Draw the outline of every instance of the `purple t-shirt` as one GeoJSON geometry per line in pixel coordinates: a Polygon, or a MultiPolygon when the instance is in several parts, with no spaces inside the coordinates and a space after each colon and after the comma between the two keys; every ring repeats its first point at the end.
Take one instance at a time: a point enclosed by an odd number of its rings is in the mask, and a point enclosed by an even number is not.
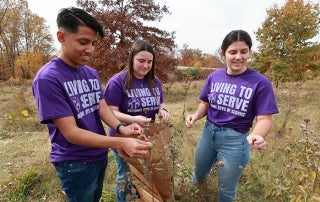
{"type": "Polygon", "coordinates": [[[245,72],[240,75],[228,75],[225,67],[210,74],[207,78],[204,86],[200,95],[201,100],[208,103],[207,119],[211,122],[219,126],[223,126],[233,128],[233,129],[244,133],[249,131],[252,126],[252,123],[255,117],[259,115],[274,114],[279,112],[277,106],[275,97],[271,83],[265,76],[253,70],[248,68],[245,72]]]}
{"type": "MultiPolygon", "coordinates": [[[[104,97],[108,105],[111,105],[119,107],[119,111],[126,114],[133,115],[142,115],[152,119],[154,121],[157,113],[159,109],[159,105],[163,102],[163,98],[162,85],[158,77],[155,77],[154,81],[154,89],[150,90],[147,84],[146,79],[140,79],[134,78],[133,88],[129,89],[125,89],[125,83],[127,71],[121,71],[112,77],[108,82],[105,89],[104,97]]],[[[109,135],[114,136],[116,131],[109,127],[109,135]]]]}
{"type": "Polygon", "coordinates": [[[107,148],[92,148],[71,144],[73,143],[68,142],[59,130],[53,123],[53,119],[70,116],[74,117],[79,128],[91,131],[105,136],[106,134],[98,112],[99,102],[102,98],[102,90],[98,74],[95,70],[87,66],[82,66],[78,69],[73,68],[59,58],[55,58],[42,67],[35,76],[32,85],[33,94],[36,100],[39,114],[40,122],[47,125],[52,146],[52,149],[50,155],[50,161],[54,163],[70,160],[78,160],[88,162],[93,162],[101,160],[107,156],[107,148]]]}

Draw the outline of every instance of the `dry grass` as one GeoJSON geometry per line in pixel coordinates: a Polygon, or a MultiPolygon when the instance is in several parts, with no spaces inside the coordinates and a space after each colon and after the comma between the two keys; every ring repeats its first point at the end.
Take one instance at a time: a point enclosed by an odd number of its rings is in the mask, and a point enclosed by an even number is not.
{"type": "MultiPolygon", "coordinates": [[[[267,152],[259,152],[253,151],[251,161],[240,182],[237,201],[288,201],[299,198],[304,201],[303,196],[295,187],[293,183],[300,183],[305,192],[304,197],[312,201],[320,201],[318,192],[314,193],[306,187],[311,185],[309,180],[309,184],[296,180],[298,176],[320,174],[320,167],[312,169],[320,160],[303,152],[308,145],[312,149],[320,151],[320,147],[306,144],[305,132],[300,129],[306,118],[311,120],[308,126],[308,137],[314,142],[320,142],[320,118],[319,111],[320,95],[319,91],[320,78],[302,83],[292,83],[284,84],[275,90],[279,106],[280,113],[274,116],[274,126],[268,138],[269,146],[267,152]],[[291,176],[294,171],[288,165],[293,161],[301,167],[301,172],[291,176]]],[[[38,123],[38,117],[31,91],[30,81],[19,85],[4,83],[0,83],[0,108],[1,112],[0,121],[0,201],[44,201],[59,202],[64,200],[53,166],[49,162],[50,144],[46,128],[38,123]],[[21,186],[30,183],[26,190],[22,193],[21,186]],[[22,115],[24,110],[28,110],[28,116],[22,115]]],[[[215,185],[216,179],[214,170],[206,187],[201,190],[193,190],[189,185],[191,178],[193,163],[193,153],[205,120],[198,121],[194,129],[187,129],[184,125],[184,116],[195,111],[199,102],[198,97],[204,81],[196,81],[189,84],[183,83],[174,83],[164,89],[167,108],[171,113],[173,128],[173,145],[176,151],[175,162],[175,190],[180,197],[180,201],[202,201],[200,197],[205,198],[204,193],[213,193],[207,200],[214,200],[217,192],[215,185]]],[[[115,201],[114,189],[116,166],[112,155],[110,154],[103,195],[103,200],[109,202],[115,201]]]]}

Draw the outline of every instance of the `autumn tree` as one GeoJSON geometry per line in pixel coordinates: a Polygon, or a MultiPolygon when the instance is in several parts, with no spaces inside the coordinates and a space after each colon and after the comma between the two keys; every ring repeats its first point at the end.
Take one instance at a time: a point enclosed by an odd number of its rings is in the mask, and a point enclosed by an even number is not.
{"type": "Polygon", "coordinates": [[[17,15],[18,11],[16,7],[17,2],[12,0],[5,0],[0,2],[0,11],[1,15],[0,22],[0,41],[1,67],[1,80],[5,79],[9,76],[14,76],[14,72],[15,68],[14,63],[17,53],[16,54],[17,44],[17,36],[19,32],[19,21],[18,19],[19,15],[17,15]]]}
{"type": "Polygon", "coordinates": [[[201,67],[218,68],[222,66],[223,65],[219,60],[217,57],[207,53],[203,53],[200,49],[194,49],[190,48],[187,44],[183,44],[183,48],[179,50],[178,65],[181,66],[186,66],[198,68],[201,67]]]}
{"type": "Polygon", "coordinates": [[[217,68],[221,68],[223,65],[223,63],[215,56],[207,53],[203,55],[202,64],[203,67],[217,68]]]}
{"type": "Polygon", "coordinates": [[[0,55],[1,59],[0,68],[0,79],[5,80],[12,77],[18,77],[27,79],[31,79],[34,75],[38,68],[42,66],[49,58],[52,54],[54,49],[53,46],[53,41],[48,28],[45,24],[45,20],[42,18],[32,13],[28,7],[28,4],[26,0],[7,0],[3,1],[0,1],[0,11],[1,15],[0,22],[0,55]]]}
{"type": "Polygon", "coordinates": [[[201,50],[199,49],[194,49],[193,51],[194,65],[192,65],[196,68],[203,67],[203,62],[202,64],[203,60],[203,54],[201,50]]]}
{"type": "Polygon", "coordinates": [[[181,66],[186,66],[193,67],[194,63],[194,60],[193,49],[189,48],[190,47],[186,44],[183,44],[183,48],[179,50],[179,59],[178,64],[181,66]]]}
{"type": "Polygon", "coordinates": [[[164,14],[170,14],[170,13],[167,7],[156,3],[152,0],[103,0],[97,1],[81,0],[77,0],[78,5],[95,16],[104,26],[105,36],[103,40],[97,44],[95,54],[90,63],[99,71],[102,80],[106,80],[116,73],[123,69],[127,64],[129,51],[132,44],[135,40],[140,39],[148,40],[154,47],[156,54],[156,74],[164,81],[166,81],[168,72],[172,72],[176,65],[176,60],[174,54],[175,45],[174,42],[174,32],[170,33],[152,26],[151,27],[149,22],[161,21],[164,14]]]}
{"type": "Polygon", "coordinates": [[[17,59],[15,64],[20,71],[21,77],[29,79],[33,77],[37,71],[43,64],[49,60],[54,50],[53,45],[52,47],[53,40],[45,21],[44,18],[38,16],[38,15],[31,13],[29,9],[24,9],[21,14],[21,22],[22,20],[21,29],[22,31],[20,37],[20,41],[23,43],[20,43],[20,53],[17,59]]]}
{"type": "Polygon", "coordinates": [[[253,66],[257,67],[259,71],[263,72],[278,84],[279,82],[294,81],[298,81],[306,79],[310,75],[316,75],[317,70],[319,70],[320,51],[318,42],[312,42],[312,39],[319,33],[320,15],[319,4],[304,3],[304,0],[288,0],[283,7],[279,7],[276,5],[267,11],[267,19],[262,23],[262,27],[258,29],[256,33],[258,41],[260,41],[259,50],[254,56],[253,66]]]}

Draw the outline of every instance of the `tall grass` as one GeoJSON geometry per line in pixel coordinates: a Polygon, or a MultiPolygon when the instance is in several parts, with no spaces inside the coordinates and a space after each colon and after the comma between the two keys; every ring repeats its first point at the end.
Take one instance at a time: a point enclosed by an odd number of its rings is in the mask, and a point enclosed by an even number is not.
{"type": "MultiPolygon", "coordinates": [[[[319,104],[320,100],[319,92],[320,78],[302,83],[289,83],[280,85],[275,91],[279,107],[280,113],[273,116],[273,129],[267,138],[268,144],[267,150],[262,152],[252,150],[251,160],[242,177],[238,189],[238,195],[235,201],[316,201],[320,201],[320,145],[320,138],[319,134],[320,126],[319,104]]],[[[65,197],[60,188],[59,182],[53,167],[49,161],[50,144],[46,128],[38,123],[38,117],[30,87],[30,81],[21,83],[0,83],[0,108],[1,112],[0,117],[0,201],[65,201],[65,197]]],[[[184,116],[195,111],[199,103],[198,97],[204,81],[187,82],[166,84],[164,89],[167,108],[171,112],[172,134],[172,146],[174,150],[174,172],[176,201],[215,201],[217,196],[217,185],[216,170],[214,166],[206,185],[197,188],[190,186],[193,167],[193,158],[194,150],[201,132],[205,119],[198,121],[193,129],[186,129],[184,116]]],[[[109,160],[103,192],[103,201],[111,202],[115,200],[114,188],[116,171],[116,165],[111,153],[109,160]]]]}

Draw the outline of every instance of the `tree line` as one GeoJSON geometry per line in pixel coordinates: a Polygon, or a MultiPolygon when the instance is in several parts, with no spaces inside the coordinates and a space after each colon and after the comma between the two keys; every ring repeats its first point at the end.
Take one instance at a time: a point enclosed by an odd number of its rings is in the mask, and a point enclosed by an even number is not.
{"type": "Polygon", "coordinates": [[[50,58],[54,50],[52,37],[49,33],[49,29],[43,18],[31,12],[28,8],[27,1],[21,0],[1,0],[0,3],[0,80],[6,80],[12,77],[21,77],[27,79],[31,79],[34,75],[38,68],[40,66],[50,58]]]}
{"type": "MultiPolygon", "coordinates": [[[[217,68],[222,66],[223,62],[218,52],[214,55],[204,53],[198,49],[190,49],[186,43],[179,51],[175,42],[175,32],[169,32],[150,25],[148,22],[160,22],[163,17],[170,14],[169,8],[155,1],[135,0],[122,1],[116,0],[101,1],[85,0],[77,0],[77,5],[94,15],[104,26],[105,37],[96,46],[96,51],[89,65],[93,66],[99,71],[101,78],[105,81],[124,68],[127,64],[129,50],[134,40],[141,38],[148,40],[154,46],[156,53],[156,74],[165,82],[169,80],[169,75],[176,71],[176,66],[185,66],[194,67],[196,71],[201,67],[217,68]]],[[[267,10],[267,16],[261,27],[255,32],[257,39],[260,43],[257,51],[253,53],[250,65],[267,76],[276,83],[288,81],[298,81],[308,79],[316,76],[320,68],[320,46],[318,41],[311,41],[319,34],[320,16],[319,4],[312,3],[301,0],[287,0],[282,8],[275,5],[267,10]]],[[[28,6],[27,0],[0,0],[0,80],[6,80],[13,78],[32,79],[37,70],[54,56],[56,52],[53,45],[53,39],[45,20],[36,14],[31,12],[28,6]]]]}

